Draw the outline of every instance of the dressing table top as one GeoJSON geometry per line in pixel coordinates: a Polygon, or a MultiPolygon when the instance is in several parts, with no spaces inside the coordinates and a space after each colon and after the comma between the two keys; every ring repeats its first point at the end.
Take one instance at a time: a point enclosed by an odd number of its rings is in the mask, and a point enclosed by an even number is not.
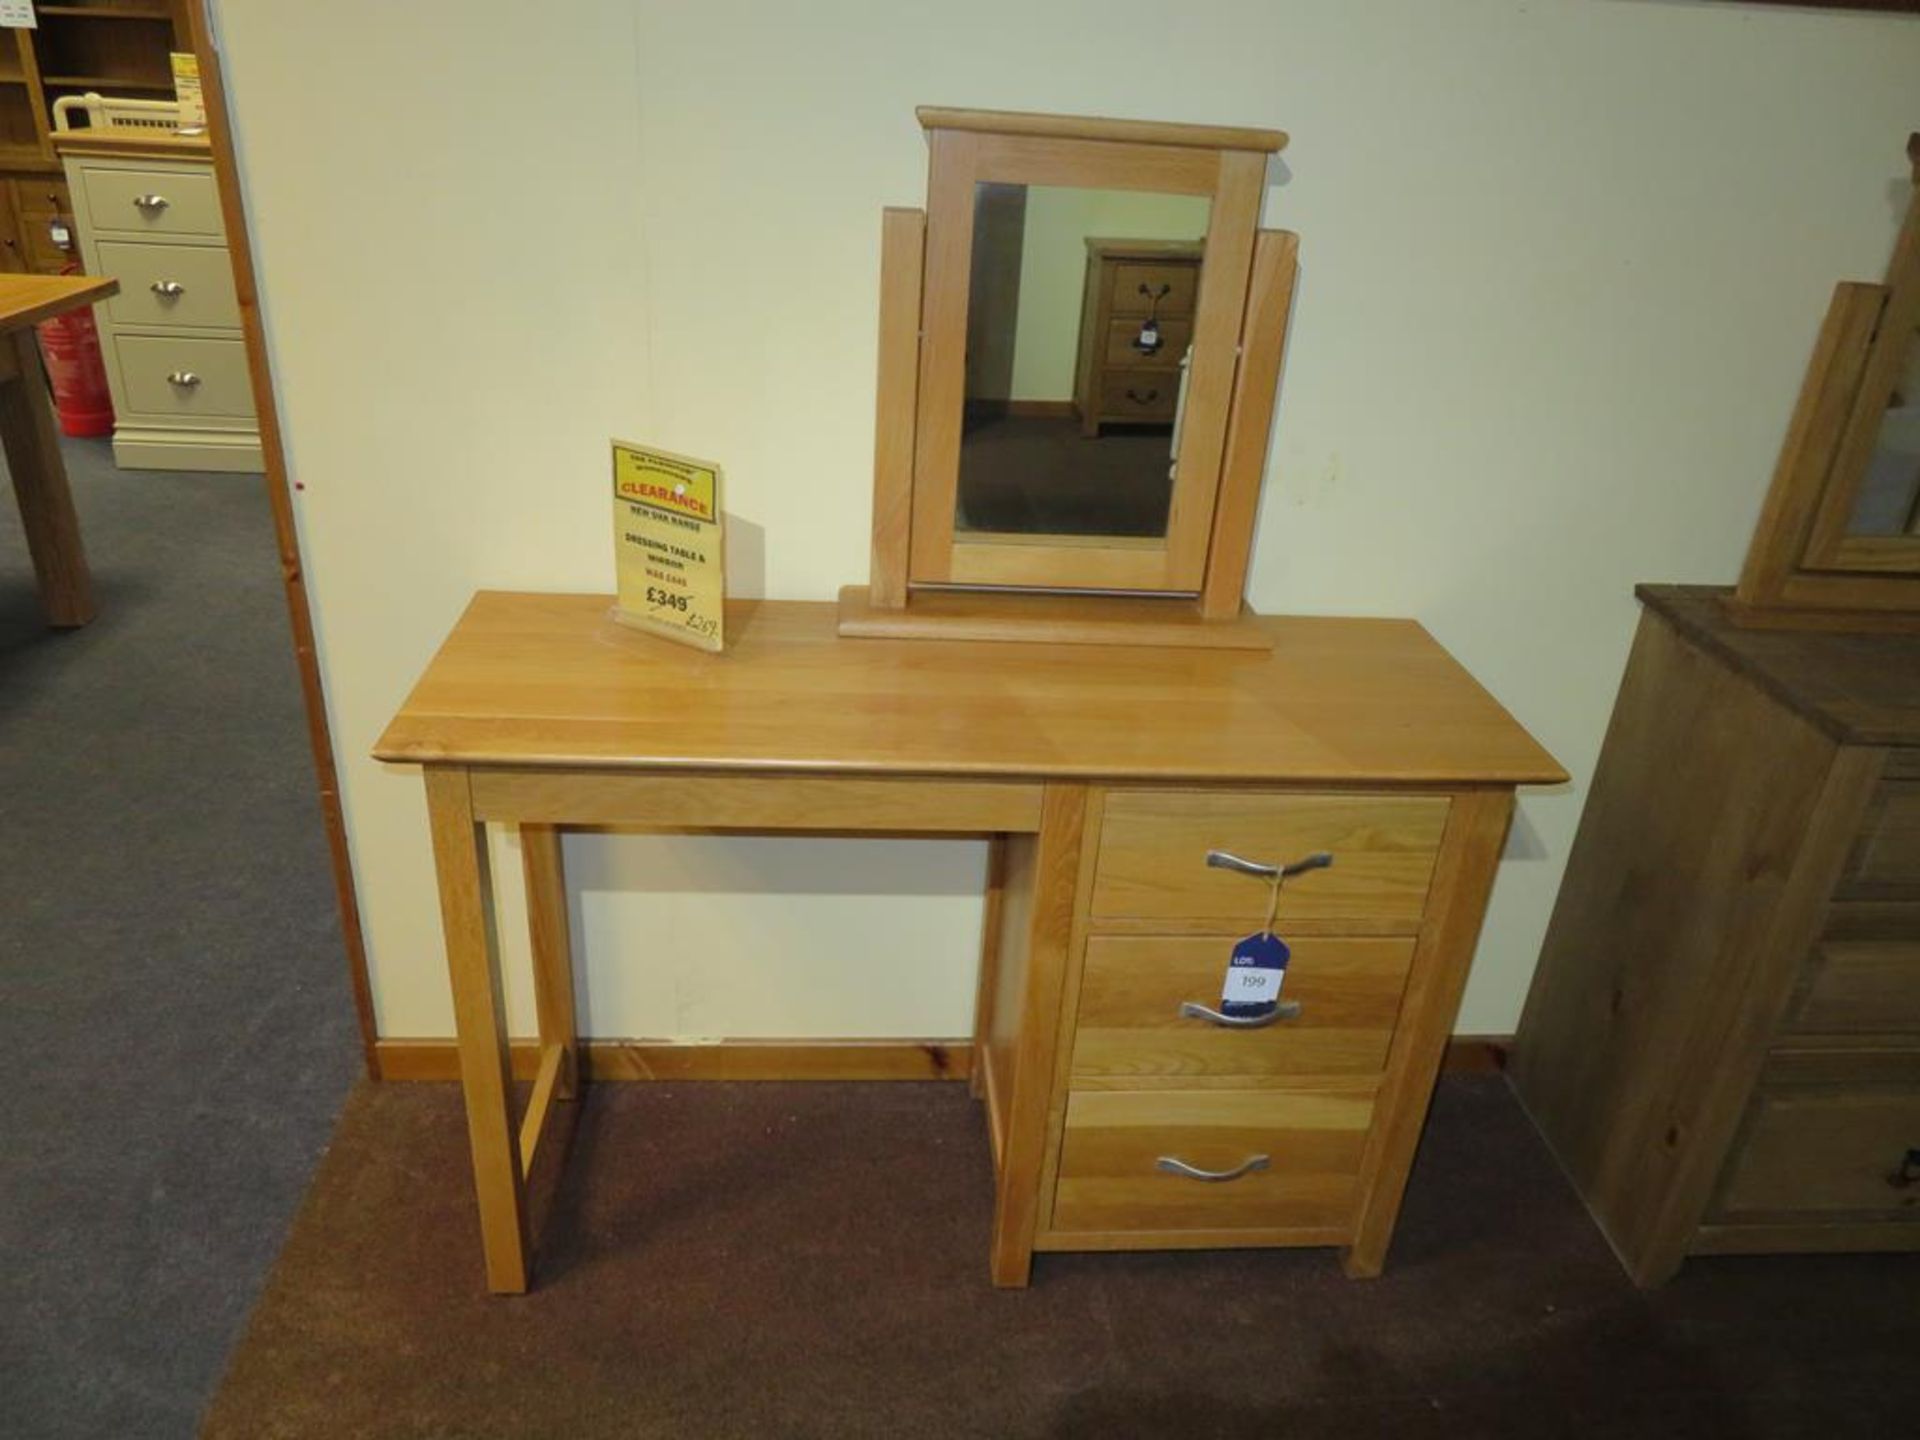
{"type": "Polygon", "coordinates": [[[1421,626],[1409,620],[1265,617],[1275,641],[1272,652],[839,638],[831,603],[730,601],[725,655],[701,653],[624,628],[612,619],[610,596],[485,592],[476,595],[375,748],[376,758],[397,762],[1162,780],[1504,785],[1563,782],[1564,770],[1421,626]]]}

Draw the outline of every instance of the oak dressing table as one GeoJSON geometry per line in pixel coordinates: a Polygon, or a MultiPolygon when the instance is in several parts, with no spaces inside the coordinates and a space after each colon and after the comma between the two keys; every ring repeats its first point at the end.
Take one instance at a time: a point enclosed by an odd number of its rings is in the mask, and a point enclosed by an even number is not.
{"type": "Polygon", "coordinates": [[[741,601],[729,606],[727,654],[698,653],[614,624],[605,595],[477,594],[374,749],[379,759],[423,767],[490,1288],[525,1291],[532,1257],[523,1181],[554,1112],[582,1081],[559,834],[568,825],[716,831],[988,836],[991,840],[973,1077],[986,1108],[997,1189],[989,1271],[996,1285],[1025,1285],[1034,1251],[1292,1245],[1343,1247],[1350,1274],[1380,1271],[1519,785],[1562,782],[1563,770],[1418,624],[1400,619],[1264,618],[1261,650],[841,638],[832,604],[741,601]],[[1295,948],[1286,991],[1299,1011],[1262,1029],[1223,1026],[1186,1008],[1216,1000],[1229,946],[1261,921],[1262,887],[1204,864],[1214,847],[1277,864],[1325,850],[1334,864],[1290,879],[1279,896],[1279,928],[1295,948]],[[528,884],[541,1060],[524,1116],[515,1121],[484,826],[518,826],[528,884]]]}

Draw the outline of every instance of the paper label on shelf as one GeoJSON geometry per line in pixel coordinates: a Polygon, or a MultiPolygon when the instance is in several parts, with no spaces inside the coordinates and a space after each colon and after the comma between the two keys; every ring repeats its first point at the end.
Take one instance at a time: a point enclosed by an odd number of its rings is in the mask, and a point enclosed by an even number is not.
{"type": "Polygon", "coordinates": [[[37,21],[32,0],[0,0],[0,28],[37,28],[37,21]]]}
{"type": "Polygon", "coordinates": [[[616,617],[624,623],[709,651],[723,650],[724,564],[721,470],[717,464],[615,441],[613,445],[614,524],[619,595],[616,617]]]}
{"type": "Polygon", "coordinates": [[[1266,1005],[1279,999],[1291,950],[1276,935],[1259,933],[1243,938],[1235,944],[1223,984],[1222,1003],[1228,1014],[1235,1014],[1234,1007],[1266,1005]]]}
{"type": "Polygon", "coordinates": [[[203,128],[207,122],[196,55],[192,53],[171,52],[169,57],[176,98],[179,108],[178,127],[182,130],[193,130],[203,128]]]}

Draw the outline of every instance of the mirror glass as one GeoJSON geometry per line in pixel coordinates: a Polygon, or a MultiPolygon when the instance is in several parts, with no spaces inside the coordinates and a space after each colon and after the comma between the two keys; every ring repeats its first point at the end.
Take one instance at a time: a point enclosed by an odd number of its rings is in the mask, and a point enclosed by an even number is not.
{"type": "Polygon", "coordinates": [[[1897,536],[1920,535],[1920,329],[1909,337],[1906,354],[1859,490],[1848,533],[1860,536],[1897,536]]]}
{"type": "Polygon", "coordinates": [[[958,535],[1164,538],[1167,530],[1176,440],[1210,205],[1206,196],[982,183],[976,187],[962,433],[955,519],[958,535]]]}

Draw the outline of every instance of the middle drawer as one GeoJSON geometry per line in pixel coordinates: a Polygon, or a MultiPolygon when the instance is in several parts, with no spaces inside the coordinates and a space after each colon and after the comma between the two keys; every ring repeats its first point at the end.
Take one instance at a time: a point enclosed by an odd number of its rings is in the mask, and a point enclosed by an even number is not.
{"type": "Polygon", "coordinates": [[[1095,1077],[1242,1077],[1317,1074],[1373,1074],[1384,1067],[1414,949],[1411,937],[1295,937],[1280,999],[1299,1012],[1255,1028],[1223,1024],[1182,1007],[1197,1006],[1217,1011],[1234,936],[1105,936],[1088,938],[1070,1065],[1075,1081],[1095,1077]]]}
{"type": "Polygon", "coordinates": [[[121,281],[121,291],[106,303],[115,323],[202,328],[238,328],[241,321],[228,251],[219,247],[100,241],[97,248],[100,271],[121,281]]]}

